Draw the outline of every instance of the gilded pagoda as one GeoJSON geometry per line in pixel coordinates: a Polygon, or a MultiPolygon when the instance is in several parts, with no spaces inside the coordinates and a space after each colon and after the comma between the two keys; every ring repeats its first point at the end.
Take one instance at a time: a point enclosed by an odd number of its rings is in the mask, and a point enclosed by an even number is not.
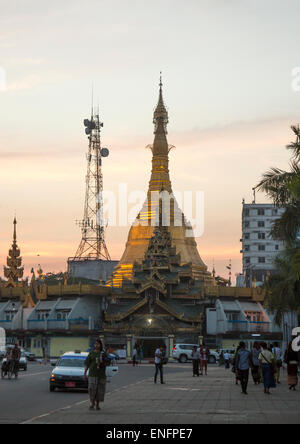
{"type": "Polygon", "coordinates": [[[152,153],[152,169],[146,201],[143,206],[135,221],[130,229],[125,250],[119,263],[113,273],[109,284],[113,287],[122,287],[124,281],[132,278],[133,272],[133,266],[135,262],[141,263],[143,259],[156,225],[158,225],[160,220],[168,220],[169,233],[172,244],[180,255],[181,261],[181,265],[191,263],[192,272],[192,276],[200,280],[209,285],[213,285],[214,280],[211,274],[207,271],[207,267],[204,263],[199,254],[194,236],[189,235],[192,233],[191,226],[178,206],[177,202],[173,194],[169,173],[169,152],[172,147],[168,144],[167,135],[168,114],[163,100],[162,87],[162,83],[160,80],[158,103],[154,112],[154,143],[150,146],[152,153]],[[170,205],[168,209],[161,205],[161,195],[168,194],[170,205]],[[168,210],[170,214],[165,214],[168,210]]]}
{"type": "Polygon", "coordinates": [[[24,269],[22,266],[22,258],[20,255],[20,250],[17,244],[16,226],[17,224],[16,218],[14,218],[14,223],[13,241],[11,249],[9,250],[9,254],[7,258],[7,267],[4,267],[4,276],[9,280],[5,283],[5,287],[17,287],[20,279],[23,277],[24,269]]]}

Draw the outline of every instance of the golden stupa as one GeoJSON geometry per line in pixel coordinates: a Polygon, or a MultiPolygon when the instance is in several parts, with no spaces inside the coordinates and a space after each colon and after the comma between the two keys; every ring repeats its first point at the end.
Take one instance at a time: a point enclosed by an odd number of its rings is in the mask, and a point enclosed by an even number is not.
{"type": "Polygon", "coordinates": [[[115,287],[121,287],[124,280],[130,280],[132,276],[132,270],[134,262],[141,263],[143,259],[156,225],[163,224],[168,226],[171,235],[172,245],[180,255],[181,259],[181,265],[188,263],[192,264],[193,277],[203,281],[209,285],[213,285],[213,277],[208,271],[198,252],[197,245],[189,223],[185,218],[174,197],[172,191],[172,187],[169,175],[169,152],[172,147],[168,145],[167,136],[168,113],[164,104],[162,90],[162,82],[160,79],[159,98],[158,103],[154,113],[154,118],[153,122],[155,127],[154,133],[155,135],[153,145],[150,147],[152,151],[152,169],[146,201],[143,206],[135,221],[130,229],[125,250],[119,263],[116,267],[107,285],[115,287]],[[162,205],[161,194],[170,196],[171,203],[166,211],[166,206],[162,205]],[[189,236],[185,235],[189,231],[189,236]]]}

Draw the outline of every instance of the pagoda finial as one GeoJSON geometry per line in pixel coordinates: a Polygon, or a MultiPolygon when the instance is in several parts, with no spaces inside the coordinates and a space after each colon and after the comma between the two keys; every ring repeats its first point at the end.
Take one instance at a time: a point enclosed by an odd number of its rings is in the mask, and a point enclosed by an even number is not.
{"type": "Polygon", "coordinates": [[[13,241],[11,249],[9,250],[9,254],[7,258],[7,267],[4,267],[4,275],[8,280],[5,286],[8,287],[16,287],[19,281],[23,276],[24,268],[20,265],[22,265],[22,259],[20,255],[20,251],[17,245],[17,236],[16,229],[17,221],[15,216],[13,223],[14,225],[13,237],[13,241]]]}
{"type": "Polygon", "coordinates": [[[13,223],[14,225],[14,229],[13,240],[15,244],[17,239],[16,232],[16,228],[17,222],[16,217],[15,215],[13,223]]]}
{"type": "Polygon", "coordinates": [[[167,134],[168,114],[168,113],[164,104],[163,98],[162,87],[163,86],[162,81],[162,73],[160,72],[159,94],[159,98],[158,103],[154,112],[154,117],[153,122],[155,126],[155,130],[154,133],[157,134],[161,133],[166,134],[167,134]]]}

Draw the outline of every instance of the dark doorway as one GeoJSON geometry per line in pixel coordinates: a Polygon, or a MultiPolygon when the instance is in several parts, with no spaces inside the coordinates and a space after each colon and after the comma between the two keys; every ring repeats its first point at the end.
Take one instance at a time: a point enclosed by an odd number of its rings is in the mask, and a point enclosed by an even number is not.
{"type": "Polygon", "coordinates": [[[147,359],[153,358],[154,360],[156,349],[162,346],[166,346],[164,339],[138,339],[137,338],[136,343],[141,345],[143,350],[143,357],[147,359]]]}

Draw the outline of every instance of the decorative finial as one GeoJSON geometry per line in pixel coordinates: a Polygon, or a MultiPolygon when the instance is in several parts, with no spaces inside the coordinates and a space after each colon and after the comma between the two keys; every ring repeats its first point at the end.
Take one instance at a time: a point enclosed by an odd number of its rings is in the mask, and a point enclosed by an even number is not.
{"type": "Polygon", "coordinates": [[[159,98],[158,103],[154,112],[154,115],[153,122],[155,126],[155,130],[154,133],[156,134],[157,132],[167,134],[168,114],[168,113],[164,104],[163,98],[162,87],[162,72],[160,72],[159,94],[159,98]]]}
{"type": "Polygon", "coordinates": [[[16,224],[17,224],[16,218],[15,216],[13,222],[14,226],[13,237],[13,241],[11,249],[9,250],[9,254],[7,258],[7,267],[4,267],[4,275],[8,280],[5,285],[5,287],[15,287],[18,285],[19,281],[23,276],[24,269],[22,266],[22,259],[20,255],[20,251],[17,244],[16,224]]]}

